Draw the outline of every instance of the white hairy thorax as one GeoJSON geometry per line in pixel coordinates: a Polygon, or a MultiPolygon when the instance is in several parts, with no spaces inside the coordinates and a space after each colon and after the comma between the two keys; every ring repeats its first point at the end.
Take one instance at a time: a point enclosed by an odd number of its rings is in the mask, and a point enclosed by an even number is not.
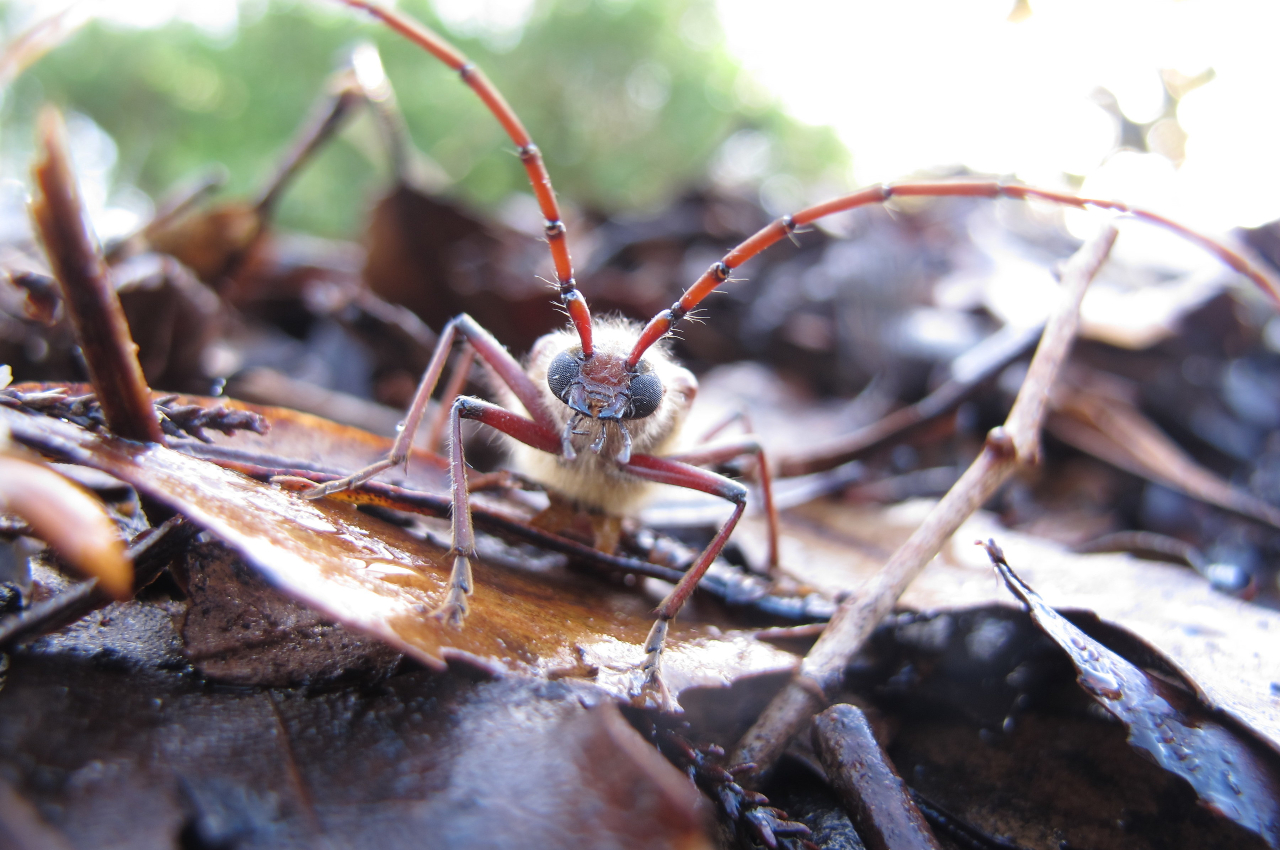
{"type": "MultiPolygon", "coordinates": [[[[622,470],[615,459],[623,445],[617,429],[592,418],[584,418],[578,429],[588,433],[574,438],[576,457],[569,459],[527,446],[512,438],[506,438],[514,469],[587,509],[613,516],[630,515],[648,499],[656,485],[622,470]],[[604,426],[610,430],[599,453],[590,449],[604,426]]],[[[657,409],[648,417],[622,420],[632,438],[632,454],[665,455],[679,448],[681,427],[696,395],[698,384],[692,373],[677,364],[661,342],[647,350],[644,359],[661,380],[666,392],[657,409]]],[[[547,382],[549,364],[558,354],[581,345],[576,332],[570,327],[543,336],[535,343],[526,360],[526,372],[540,391],[543,408],[554,423],[557,435],[562,432],[575,412],[551,392],[547,382]]],[[[620,317],[596,317],[593,322],[593,349],[598,354],[628,355],[643,325],[620,317]]],[[[494,388],[503,405],[517,413],[528,412],[503,383],[494,388]]]]}

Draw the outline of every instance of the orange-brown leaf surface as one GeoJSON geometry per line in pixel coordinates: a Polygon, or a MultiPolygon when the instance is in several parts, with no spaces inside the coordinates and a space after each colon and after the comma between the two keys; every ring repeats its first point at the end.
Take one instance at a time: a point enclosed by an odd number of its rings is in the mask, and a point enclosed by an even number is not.
{"type": "MultiPolygon", "coordinates": [[[[476,591],[465,627],[456,630],[429,615],[442,598],[449,567],[443,549],[345,504],[329,501],[310,502],[274,486],[158,445],[144,445],[92,434],[66,423],[0,410],[16,440],[74,462],[105,471],[178,510],[232,546],[279,588],[343,624],[375,636],[429,666],[440,667],[455,658],[494,672],[591,678],[617,696],[625,696],[638,684],[643,642],[651,622],[645,611],[649,604],[638,598],[625,607],[581,581],[562,581],[476,564],[476,591]]],[[[782,670],[793,664],[793,657],[741,633],[715,636],[677,629],[665,659],[668,683],[677,692],[693,685],[723,684],[740,674],[782,670]]]]}

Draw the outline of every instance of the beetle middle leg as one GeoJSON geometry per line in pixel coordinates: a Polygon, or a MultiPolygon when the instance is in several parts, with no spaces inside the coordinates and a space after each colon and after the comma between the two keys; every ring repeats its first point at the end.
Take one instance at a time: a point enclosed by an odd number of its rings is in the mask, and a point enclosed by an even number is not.
{"type": "Polygon", "coordinates": [[[773,495],[772,472],[763,446],[754,432],[746,415],[740,412],[734,414],[702,436],[702,441],[708,441],[730,425],[740,421],[747,433],[736,438],[698,447],[689,451],[663,456],[669,460],[677,461],[693,466],[702,466],[726,463],[745,456],[754,456],[762,504],[766,519],[767,548],[766,565],[767,572],[771,577],[776,576],[779,566],[779,519],[773,495]]]}

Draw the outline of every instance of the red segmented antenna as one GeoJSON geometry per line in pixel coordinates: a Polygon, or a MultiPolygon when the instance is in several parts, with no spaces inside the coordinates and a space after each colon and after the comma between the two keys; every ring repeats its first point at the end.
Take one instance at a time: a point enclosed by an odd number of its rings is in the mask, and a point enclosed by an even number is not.
{"type": "Polygon", "coordinates": [[[1222,244],[1160,215],[1116,201],[1089,198],[998,181],[956,181],[927,183],[878,184],[779,218],[727,253],[686,290],[678,301],[649,321],[626,361],[628,367],[634,369],[647,349],[670,332],[672,328],[719,285],[728,279],[731,271],[779,241],[795,230],[829,215],[868,205],[882,203],[894,197],[924,196],[929,197],[954,196],[995,198],[1004,197],[1022,200],[1034,198],[1083,209],[1089,207],[1114,211],[1147,221],[1172,231],[1213,254],[1233,270],[1249,278],[1280,306],[1280,285],[1236,252],[1222,244]]]}
{"type": "Polygon", "coordinates": [[[567,231],[562,219],[552,184],[541,154],[518,117],[502,95],[481,70],[464,55],[423,25],[398,13],[366,0],[338,0],[349,6],[366,12],[430,53],[458,74],[489,109],[515,144],[545,221],[545,232],[555,267],[561,300],[579,336],[583,353],[588,359],[593,353],[590,311],[577,287],[567,243],[567,231]]]}

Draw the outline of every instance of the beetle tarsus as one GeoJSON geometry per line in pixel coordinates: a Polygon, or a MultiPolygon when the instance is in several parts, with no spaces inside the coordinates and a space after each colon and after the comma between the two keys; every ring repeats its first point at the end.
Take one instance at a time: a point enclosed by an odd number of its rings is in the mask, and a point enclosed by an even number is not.
{"type": "Polygon", "coordinates": [[[679,712],[680,707],[663,679],[661,671],[661,654],[667,633],[669,620],[660,616],[655,622],[646,639],[644,648],[647,655],[640,669],[643,677],[639,690],[632,698],[632,704],[639,708],[659,710],[665,712],[679,712]]]}
{"type": "Polygon", "coordinates": [[[407,464],[407,457],[390,456],[350,475],[306,489],[298,491],[297,495],[308,500],[313,500],[349,490],[354,489],[382,472],[403,462],[407,464]]]}
{"type": "Polygon", "coordinates": [[[444,602],[432,612],[432,616],[454,627],[461,627],[469,610],[467,598],[473,590],[470,556],[460,553],[455,555],[454,562],[448,585],[449,589],[444,602]]]}
{"type": "Polygon", "coordinates": [[[599,455],[604,448],[607,439],[609,423],[602,423],[598,434],[589,449],[595,454],[599,455]]]}

